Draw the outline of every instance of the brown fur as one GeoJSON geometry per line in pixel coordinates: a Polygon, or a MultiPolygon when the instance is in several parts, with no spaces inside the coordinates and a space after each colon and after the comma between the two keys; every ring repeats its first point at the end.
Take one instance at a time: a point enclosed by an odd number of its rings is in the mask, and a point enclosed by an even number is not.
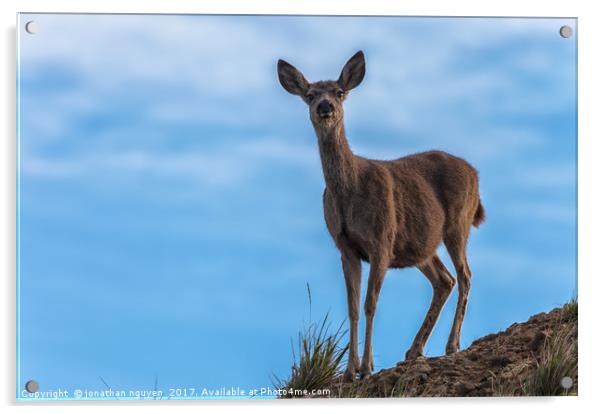
{"type": "Polygon", "coordinates": [[[477,170],[462,159],[441,151],[431,151],[407,156],[391,161],[371,160],[354,155],[349,147],[343,125],[343,103],[349,91],[361,83],[365,72],[364,56],[360,50],[347,62],[337,81],[308,82],[298,70],[281,59],[278,63],[279,82],[289,92],[300,96],[309,105],[310,117],[316,132],[326,186],[323,199],[326,225],[340,252],[347,290],[350,325],[350,345],[346,379],[353,379],[358,371],[361,376],[369,375],[373,368],[372,345],[372,327],[379,294],[387,269],[417,266],[431,283],[433,288],[433,298],[425,319],[406,355],[409,360],[421,355],[425,344],[456,282],[437,255],[437,247],[443,242],[451,257],[458,277],[459,289],[458,301],[453,325],[446,348],[447,353],[457,352],[470,284],[471,274],[466,257],[466,246],[471,226],[478,226],[484,221],[485,213],[479,197],[477,170]],[[361,259],[370,263],[370,272],[364,309],[366,316],[366,336],[361,367],[359,362],[357,330],[361,276],[361,259]]]}

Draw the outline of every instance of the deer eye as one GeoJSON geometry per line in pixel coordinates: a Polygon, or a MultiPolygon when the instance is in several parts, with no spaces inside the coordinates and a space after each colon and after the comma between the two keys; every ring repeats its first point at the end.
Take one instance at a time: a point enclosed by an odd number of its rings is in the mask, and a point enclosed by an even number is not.
{"type": "Polygon", "coordinates": [[[307,100],[310,102],[314,100],[315,96],[313,94],[309,94],[307,95],[306,96],[307,100]]]}
{"type": "Polygon", "coordinates": [[[339,98],[342,98],[344,96],[344,92],[343,90],[339,90],[336,92],[336,96],[339,98]]]}

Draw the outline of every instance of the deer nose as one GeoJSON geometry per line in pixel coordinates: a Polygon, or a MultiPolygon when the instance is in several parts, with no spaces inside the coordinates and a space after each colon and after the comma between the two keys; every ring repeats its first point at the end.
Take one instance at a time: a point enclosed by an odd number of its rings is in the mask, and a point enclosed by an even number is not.
{"type": "Polygon", "coordinates": [[[332,113],[334,109],[332,104],[328,101],[327,100],[323,100],[318,104],[317,108],[317,112],[320,117],[323,117],[328,116],[332,113]]]}

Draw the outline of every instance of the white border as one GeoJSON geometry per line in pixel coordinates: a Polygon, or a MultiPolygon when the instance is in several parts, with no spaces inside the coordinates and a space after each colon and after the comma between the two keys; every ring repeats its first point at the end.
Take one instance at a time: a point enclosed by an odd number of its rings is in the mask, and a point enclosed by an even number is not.
{"type": "Polygon", "coordinates": [[[425,412],[507,412],[511,410],[544,410],[548,412],[577,412],[598,404],[602,394],[599,390],[601,367],[599,322],[600,302],[597,298],[602,276],[595,259],[600,244],[596,236],[600,229],[601,196],[597,177],[602,177],[602,162],[598,161],[601,140],[600,125],[602,113],[599,75],[602,71],[598,42],[602,39],[600,20],[595,1],[525,1],[509,0],[492,2],[472,0],[434,1],[330,0],[262,1],[240,0],[204,1],[179,0],[159,1],[90,0],[86,1],[21,1],[3,0],[0,4],[2,8],[2,97],[0,107],[2,138],[0,146],[2,173],[0,188],[2,215],[0,247],[3,289],[1,320],[2,374],[0,378],[1,402],[9,412],[38,409],[48,412],[103,412],[109,409],[161,412],[167,409],[192,412],[235,409],[256,412],[289,410],[293,412],[346,410],[359,411],[374,408],[387,411],[407,410],[425,412]],[[15,154],[16,150],[15,127],[15,20],[18,11],[25,12],[182,13],[242,14],[338,14],[361,15],[514,16],[577,17],[579,21],[579,293],[580,308],[579,371],[579,398],[464,399],[418,399],[398,401],[371,400],[349,401],[224,401],[133,403],[118,405],[114,403],[15,404],[15,391],[15,154]]]}

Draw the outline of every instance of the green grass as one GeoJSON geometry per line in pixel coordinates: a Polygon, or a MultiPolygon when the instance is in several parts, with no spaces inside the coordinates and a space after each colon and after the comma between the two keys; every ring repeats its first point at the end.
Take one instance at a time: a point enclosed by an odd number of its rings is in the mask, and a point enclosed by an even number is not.
{"type": "Polygon", "coordinates": [[[536,396],[555,396],[576,394],[576,385],[568,389],[562,388],[561,381],[565,376],[575,380],[578,374],[578,344],[577,340],[578,318],[578,301],[574,298],[562,307],[561,321],[555,331],[546,339],[534,369],[523,385],[522,390],[525,395],[536,396]]]}
{"type": "Polygon", "coordinates": [[[563,314],[564,318],[568,321],[572,321],[577,322],[578,318],[578,303],[576,299],[571,299],[568,303],[563,306],[563,314]]]}
{"type": "Polygon", "coordinates": [[[526,376],[517,381],[513,378],[502,379],[492,374],[492,390],[494,396],[551,396],[576,395],[577,391],[576,384],[566,390],[561,383],[563,378],[568,377],[575,381],[578,376],[577,333],[578,325],[578,303],[576,299],[572,299],[562,307],[559,319],[556,326],[546,338],[541,349],[530,362],[524,361],[530,366],[526,376]]]}
{"type": "Polygon", "coordinates": [[[553,333],[545,342],[540,356],[533,371],[523,386],[524,394],[532,396],[549,396],[568,395],[572,389],[566,389],[561,386],[561,381],[565,376],[574,379],[577,377],[577,354],[576,325],[571,324],[560,329],[553,333]]]}
{"type": "MultiPolygon", "coordinates": [[[[336,378],[342,374],[342,361],[348,349],[348,345],[342,346],[341,341],[345,332],[341,330],[342,324],[332,333],[327,314],[320,323],[312,323],[299,334],[297,352],[293,349],[293,362],[290,377],[284,380],[275,377],[274,386],[281,390],[292,390],[296,392],[309,392],[328,389],[334,384],[336,378]]],[[[282,395],[283,398],[304,395],[301,393],[293,395],[287,393],[282,395]]]]}

